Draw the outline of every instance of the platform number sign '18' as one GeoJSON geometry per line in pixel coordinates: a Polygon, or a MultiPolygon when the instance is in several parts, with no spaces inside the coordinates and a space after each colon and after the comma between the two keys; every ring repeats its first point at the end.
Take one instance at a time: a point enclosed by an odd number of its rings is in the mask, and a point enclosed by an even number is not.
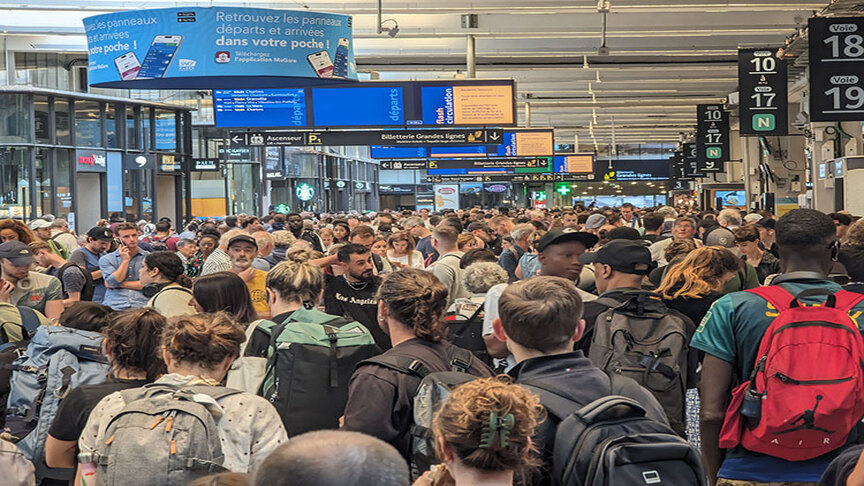
{"type": "Polygon", "coordinates": [[[740,103],[740,135],[787,135],[788,113],[787,65],[785,59],[776,58],[777,48],[762,48],[760,49],[740,49],[738,55],[738,72],[740,103]]]}
{"type": "Polygon", "coordinates": [[[697,173],[720,172],[725,171],[725,161],[729,160],[729,123],[728,114],[724,110],[722,104],[703,104],[697,105],[697,114],[698,118],[696,139],[697,147],[697,173]]]}
{"type": "Polygon", "coordinates": [[[810,121],[864,121],[864,18],[811,18],[809,22],[810,108],[810,121]]]}

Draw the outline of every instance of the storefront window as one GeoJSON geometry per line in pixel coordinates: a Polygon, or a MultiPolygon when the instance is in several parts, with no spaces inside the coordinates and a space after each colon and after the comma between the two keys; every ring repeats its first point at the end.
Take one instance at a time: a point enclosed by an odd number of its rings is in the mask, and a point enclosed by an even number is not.
{"type": "Polygon", "coordinates": [[[50,150],[46,148],[36,148],[35,165],[35,179],[37,195],[36,216],[41,217],[42,215],[52,213],[52,199],[53,189],[50,171],[51,162],[50,161],[50,150]]]}
{"type": "Polygon", "coordinates": [[[54,108],[55,110],[55,125],[56,143],[59,145],[71,145],[70,114],[70,104],[69,99],[55,98],[54,108]]]}
{"type": "Polygon", "coordinates": [[[124,170],[123,187],[125,217],[127,221],[135,221],[139,220],[138,201],[138,192],[140,185],[141,175],[142,171],[138,170],[124,170]]]}
{"type": "Polygon", "coordinates": [[[100,103],[92,101],[76,101],[75,106],[75,145],[80,146],[98,147],[102,146],[101,137],[102,125],[100,109],[100,103]]]}
{"type": "Polygon", "coordinates": [[[72,154],[70,150],[64,149],[56,149],[56,163],[54,177],[54,188],[57,198],[57,209],[56,216],[61,218],[68,219],[72,209],[72,192],[71,188],[72,154]]]}
{"type": "Polygon", "coordinates": [[[106,105],[106,114],[105,118],[106,134],[107,146],[113,148],[120,148],[120,141],[117,126],[117,105],[112,103],[106,105]]]}
{"type": "Polygon", "coordinates": [[[176,116],[173,111],[163,110],[156,110],[155,129],[156,142],[155,149],[161,150],[177,151],[176,120],[176,116]]]}
{"type": "Polygon", "coordinates": [[[29,162],[28,148],[5,148],[0,151],[0,218],[13,217],[30,217],[30,212],[29,162]]]}
{"type": "Polygon", "coordinates": [[[29,115],[29,104],[27,95],[21,94],[4,94],[0,96],[0,142],[5,143],[27,143],[31,142],[31,135],[29,115]]]}
{"type": "Polygon", "coordinates": [[[140,110],[136,107],[131,106],[127,106],[125,112],[126,141],[129,149],[136,149],[140,148],[140,135],[137,130],[141,127],[136,127],[136,115],[140,114],[140,110]]]}
{"type": "Polygon", "coordinates": [[[47,96],[38,96],[34,96],[34,119],[35,137],[37,143],[51,143],[50,128],[49,99],[47,96]]]}
{"type": "Polygon", "coordinates": [[[247,213],[245,214],[258,214],[256,207],[257,205],[257,193],[258,187],[253,173],[259,171],[259,166],[251,164],[230,164],[228,171],[228,189],[231,199],[231,214],[247,213]]]}
{"type": "Polygon", "coordinates": [[[139,148],[145,149],[149,148],[152,149],[152,139],[150,117],[151,112],[150,108],[142,107],[140,111],[141,123],[140,143],[139,148]]]}

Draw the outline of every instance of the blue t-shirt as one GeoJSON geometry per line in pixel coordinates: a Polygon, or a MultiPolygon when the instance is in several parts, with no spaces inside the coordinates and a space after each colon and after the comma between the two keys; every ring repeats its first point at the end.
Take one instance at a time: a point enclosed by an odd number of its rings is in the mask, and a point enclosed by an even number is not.
{"type": "MultiPolygon", "coordinates": [[[[754,365],[761,339],[778,312],[764,299],[748,292],[737,292],[726,295],[715,302],[701,323],[692,339],[691,346],[706,353],[733,364],[737,378],[744,381],[749,377],[754,365]]],[[[728,479],[763,482],[817,482],[830,462],[842,449],[808,461],[789,461],[747,451],[739,447],[728,451],[717,477],[728,479]]],[[[821,279],[801,279],[784,282],[779,285],[793,295],[797,295],[806,290],[816,288],[837,292],[842,288],[832,281],[821,279]]],[[[807,305],[824,302],[824,295],[800,299],[807,305]]],[[[864,303],[858,303],[850,313],[856,318],[864,312],[864,303]]]]}

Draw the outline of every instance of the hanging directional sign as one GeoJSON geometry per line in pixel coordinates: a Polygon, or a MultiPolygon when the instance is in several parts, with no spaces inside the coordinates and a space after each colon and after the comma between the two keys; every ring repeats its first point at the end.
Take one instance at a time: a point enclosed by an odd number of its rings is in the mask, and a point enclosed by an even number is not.
{"type": "Polygon", "coordinates": [[[864,121],[864,73],[861,69],[861,64],[864,60],[864,17],[845,18],[837,17],[810,18],[808,32],[809,40],[810,120],[815,122],[828,121],[864,121]]]}
{"type": "Polygon", "coordinates": [[[467,174],[445,175],[430,175],[425,177],[426,183],[490,182],[565,182],[590,181],[594,178],[592,174],[566,174],[539,173],[535,174],[467,174]]]}
{"type": "Polygon", "coordinates": [[[670,178],[673,180],[684,180],[688,181],[693,179],[688,172],[689,165],[685,159],[682,152],[675,152],[670,159],[670,178]]]}
{"type": "Polygon", "coordinates": [[[403,161],[393,160],[381,161],[381,169],[496,169],[503,168],[507,169],[512,168],[549,168],[551,172],[550,158],[546,157],[524,158],[493,158],[470,159],[448,159],[414,160],[403,161]]]}
{"type": "Polygon", "coordinates": [[[670,190],[685,190],[690,191],[690,181],[672,180],[670,181],[668,186],[670,190]]]}
{"type": "Polygon", "coordinates": [[[707,175],[699,170],[698,155],[698,150],[697,145],[694,141],[689,143],[684,143],[682,153],[684,159],[687,172],[692,179],[704,177],[707,175]]]}
{"type": "Polygon", "coordinates": [[[241,146],[350,146],[388,145],[395,146],[426,146],[491,144],[498,143],[503,138],[503,129],[445,129],[441,130],[429,129],[425,130],[344,131],[269,131],[247,132],[229,132],[229,138],[232,147],[241,146]]]}
{"type": "Polygon", "coordinates": [[[778,59],[775,54],[777,49],[764,48],[760,49],[739,49],[738,54],[738,63],[740,135],[787,135],[788,113],[787,64],[785,59],[778,59]]]}
{"type": "Polygon", "coordinates": [[[713,172],[723,172],[725,168],[725,163],[729,158],[730,145],[729,140],[729,120],[728,115],[724,110],[722,104],[697,104],[697,158],[698,164],[697,169],[700,173],[713,172]]]}

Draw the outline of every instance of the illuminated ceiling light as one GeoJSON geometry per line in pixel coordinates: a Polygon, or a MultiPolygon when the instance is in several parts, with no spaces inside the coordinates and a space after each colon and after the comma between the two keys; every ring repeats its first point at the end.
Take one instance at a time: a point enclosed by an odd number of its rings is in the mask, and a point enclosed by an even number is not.
{"type": "Polygon", "coordinates": [[[583,69],[589,69],[589,63],[588,65],[587,55],[583,55],[583,69]]]}
{"type": "Polygon", "coordinates": [[[597,83],[601,83],[602,82],[600,76],[600,72],[598,71],[600,70],[596,71],[596,81],[597,83]]]}

